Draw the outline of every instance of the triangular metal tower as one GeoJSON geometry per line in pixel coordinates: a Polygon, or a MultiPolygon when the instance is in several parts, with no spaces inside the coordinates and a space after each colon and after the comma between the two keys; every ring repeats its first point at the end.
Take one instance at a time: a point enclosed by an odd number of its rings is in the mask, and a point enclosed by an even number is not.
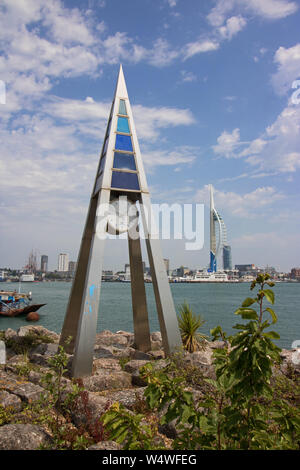
{"type": "Polygon", "coordinates": [[[176,314],[161,250],[159,237],[153,222],[150,197],[124,77],[121,65],[118,79],[101,153],[78,258],[77,267],[61,334],[60,342],[70,354],[74,353],[72,368],[72,377],[80,377],[92,374],[93,355],[100,296],[102,265],[106,234],[117,227],[117,234],[127,230],[129,251],[135,345],[141,351],[151,350],[150,332],[146,300],[140,240],[138,229],[138,220],[139,214],[136,209],[137,201],[140,208],[158,314],[164,349],[166,354],[173,352],[182,345],[176,314]],[[118,214],[111,214],[111,207],[117,207],[118,214]],[[66,341],[71,336],[71,342],[66,341]]]}

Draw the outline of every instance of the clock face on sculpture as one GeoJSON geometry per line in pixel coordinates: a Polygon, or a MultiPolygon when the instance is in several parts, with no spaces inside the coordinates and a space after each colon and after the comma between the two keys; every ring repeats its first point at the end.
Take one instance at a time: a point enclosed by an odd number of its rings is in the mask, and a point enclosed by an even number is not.
{"type": "Polygon", "coordinates": [[[107,229],[108,233],[113,234],[120,234],[128,231],[137,221],[138,213],[135,204],[131,201],[128,200],[126,196],[121,196],[118,198],[112,199],[110,202],[109,209],[107,217],[107,229]]]}

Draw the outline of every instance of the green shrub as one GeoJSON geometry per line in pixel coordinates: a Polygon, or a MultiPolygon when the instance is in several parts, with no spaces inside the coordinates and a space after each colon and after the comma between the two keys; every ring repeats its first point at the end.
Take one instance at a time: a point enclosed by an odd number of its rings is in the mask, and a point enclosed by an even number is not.
{"type": "Polygon", "coordinates": [[[149,407],[158,411],[168,410],[162,416],[161,423],[168,423],[175,420],[178,433],[173,445],[175,449],[245,449],[249,450],[254,449],[300,449],[300,408],[277,387],[275,395],[271,380],[274,366],[280,363],[280,350],[272,340],[280,338],[277,333],[268,329],[278,320],[272,307],[264,307],[264,301],[274,304],[274,292],[268,288],[274,286],[267,274],[258,276],[251,286],[251,290],[258,287],[257,295],[253,298],[248,297],[235,313],[249,322],[239,323],[233,327],[238,331],[235,335],[227,336],[219,326],[211,332],[214,339],[221,339],[225,341],[225,348],[213,350],[216,379],[204,379],[210,387],[210,392],[196,402],[192,393],[185,389],[186,381],[184,375],[177,377],[170,376],[167,369],[156,371],[150,364],[144,367],[143,376],[147,379],[149,384],[145,392],[149,407]]]}
{"type": "Polygon", "coordinates": [[[202,346],[206,337],[205,335],[198,332],[199,329],[205,322],[204,318],[203,320],[200,315],[196,315],[188,304],[184,302],[179,309],[179,313],[178,322],[182,340],[184,349],[185,349],[189,352],[193,352],[199,350],[202,346]]]}

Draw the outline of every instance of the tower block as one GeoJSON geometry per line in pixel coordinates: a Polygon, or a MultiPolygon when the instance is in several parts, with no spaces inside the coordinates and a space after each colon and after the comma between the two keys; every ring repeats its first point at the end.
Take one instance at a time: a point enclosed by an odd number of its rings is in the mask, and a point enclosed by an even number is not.
{"type": "Polygon", "coordinates": [[[136,348],[142,351],[149,351],[151,348],[149,323],[143,272],[139,226],[140,218],[143,225],[158,315],[164,350],[167,355],[179,348],[182,344],[177,318],[161,250],[159,236],[153,220],[150,197],[144,169],[122,67],[121,65],[118,78],[92,193],[79,253],[76,271],[71,290],[61,335],[60,343],[68,353],[73,354],[72,377],[82,377],[92,374],[93,356],[97,325],[100,296],[102,265],[107,233],[120,234],[127,231],[130,268],[134,334],[136,348]],[[139,203],[139,212],[136,208],[139,203]]]}

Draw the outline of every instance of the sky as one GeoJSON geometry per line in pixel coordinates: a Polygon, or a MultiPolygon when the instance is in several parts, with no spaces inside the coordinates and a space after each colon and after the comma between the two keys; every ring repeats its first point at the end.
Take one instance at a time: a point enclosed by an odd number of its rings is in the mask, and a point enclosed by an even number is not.
{"type": "MultiPolygon", "coordinates": [[[[205,204],[204,223],[205,240],[203,248],[197,251],[186,250],[184,240],[162,240],[163,256],[170,259],[170,268],[182,265],[195,269],[207,266],[209,259],[209,184],[214,186],[215,205],[225,221],[234,264],[272,265],[283,272],[300,265],[299,182],[300,160],[300,2],[289,0],[87,0],[0,0],[0,111],[1,115],[0,190],[0,267],[23,268],[31,250],[49,255],[49,269],[56,269],[59,252],[67,252],[72,260],[77,257],[107,121],[120,65],[122,64],[153,204],[205,204]]],[[[116,270],[128,263],[127,240],[108,240],[104,268],[116,270]]]]}

